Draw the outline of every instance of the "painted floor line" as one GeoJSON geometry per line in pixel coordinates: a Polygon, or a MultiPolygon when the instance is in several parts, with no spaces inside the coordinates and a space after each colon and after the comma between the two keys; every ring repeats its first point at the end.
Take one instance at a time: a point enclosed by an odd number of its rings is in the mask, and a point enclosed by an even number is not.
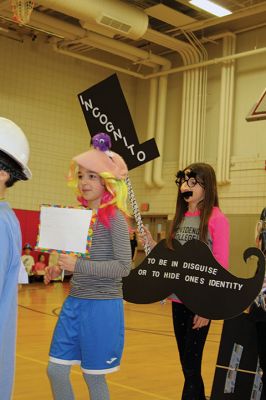
{"type": "MultiPolygon", "coordinates": [[[[143,394],[151,398],[157,399],[160,400],[172,400],[172,399],[158,395],[138,389],[133,387],[108,380],[108,384],[123,388],[128,390],[133,391],[138,393],[143,394]]],[[[42,365],[47,366],[47,362],[41,361],[40,360],[25,356],[22,355],[18,353],[16,353],[16,356],[22,359],[34,362],[42,365]]],[[[82,375],[82,373],[78,371],[74,370],[72,370],[71,373],[82,375]]]]}

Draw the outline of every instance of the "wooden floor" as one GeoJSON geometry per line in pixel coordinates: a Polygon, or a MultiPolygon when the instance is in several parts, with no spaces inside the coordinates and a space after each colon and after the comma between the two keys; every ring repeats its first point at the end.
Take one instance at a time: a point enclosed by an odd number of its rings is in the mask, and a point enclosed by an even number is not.
{"type": "MultiPolygon", "coordinates": [[[[181,398],[181,392],[183,381],[171,320],[171,307],[169,303],[163,305],[156,303],[149,305],[138,305],[125,303],[126,332],[125,348],[120,371],[107,376],[112,400],[177,400],[181,398]]],[[[19,291],[19,306],[16,366],[14,400],[48,400],[52,398],[48,380],[46,376],[46,368],[50,341],[61,305],[68,292],[68,283],[57,282],[46,287],[41,282],[23,286],[19,291]]],[[[220,321],[213,321],[205,348],[203,366],[203,373],[206,389],[206,394],[210,396],[222,325],[220,321]]],[[[89,399],[87,390],[78,367],[74,367],[72,373],[72,381],[77,400],[89,399]]]]}

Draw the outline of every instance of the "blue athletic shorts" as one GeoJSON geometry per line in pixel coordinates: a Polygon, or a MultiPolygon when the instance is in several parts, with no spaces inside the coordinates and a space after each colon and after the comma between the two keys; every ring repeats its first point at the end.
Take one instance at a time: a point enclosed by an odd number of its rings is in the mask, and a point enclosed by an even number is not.
{"type": "Polygon", "coordinates": [[[119,368],[124,345],[124,322],[123,299],[100,300],[88,299],[81,299],[69,296],[66,300],[62,308],[54,333],[50,350],[50,361],[59,364],[67,365],[80,364],[83,372],[90,374],[104,374],[117,371],[119,368]]]}

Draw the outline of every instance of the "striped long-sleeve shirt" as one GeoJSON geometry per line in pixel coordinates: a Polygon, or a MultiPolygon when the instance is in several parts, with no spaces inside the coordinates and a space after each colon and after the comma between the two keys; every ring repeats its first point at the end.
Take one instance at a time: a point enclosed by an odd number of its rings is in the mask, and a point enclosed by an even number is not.
{"type": "Polygon", "coordinates": [[[126,220],[120,211],[117,211],[114,217],[111,219],[109,229],[99,222],[96,224],[92,239],[92,243],[90,253],[90,259],[78,258],[71,283],[70,295],[78,298],[105,299],[122,298],[122,277],[126,276],[130,273],[131,267],[131,252],[128,228],[126,220]]]}

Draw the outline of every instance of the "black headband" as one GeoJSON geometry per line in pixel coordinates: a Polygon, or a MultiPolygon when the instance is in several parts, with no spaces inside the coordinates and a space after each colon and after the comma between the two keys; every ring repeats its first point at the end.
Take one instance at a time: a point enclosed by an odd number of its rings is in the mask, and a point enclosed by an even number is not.
{"type": "Polygon", "coordinates": [[[0,150],[0,170],[3,170],[9,173],[12,177],[13,178],[17,180],[27,180],[27,178],[23,171],[21,166],[11,157],[4,152],[0,150]]]}

